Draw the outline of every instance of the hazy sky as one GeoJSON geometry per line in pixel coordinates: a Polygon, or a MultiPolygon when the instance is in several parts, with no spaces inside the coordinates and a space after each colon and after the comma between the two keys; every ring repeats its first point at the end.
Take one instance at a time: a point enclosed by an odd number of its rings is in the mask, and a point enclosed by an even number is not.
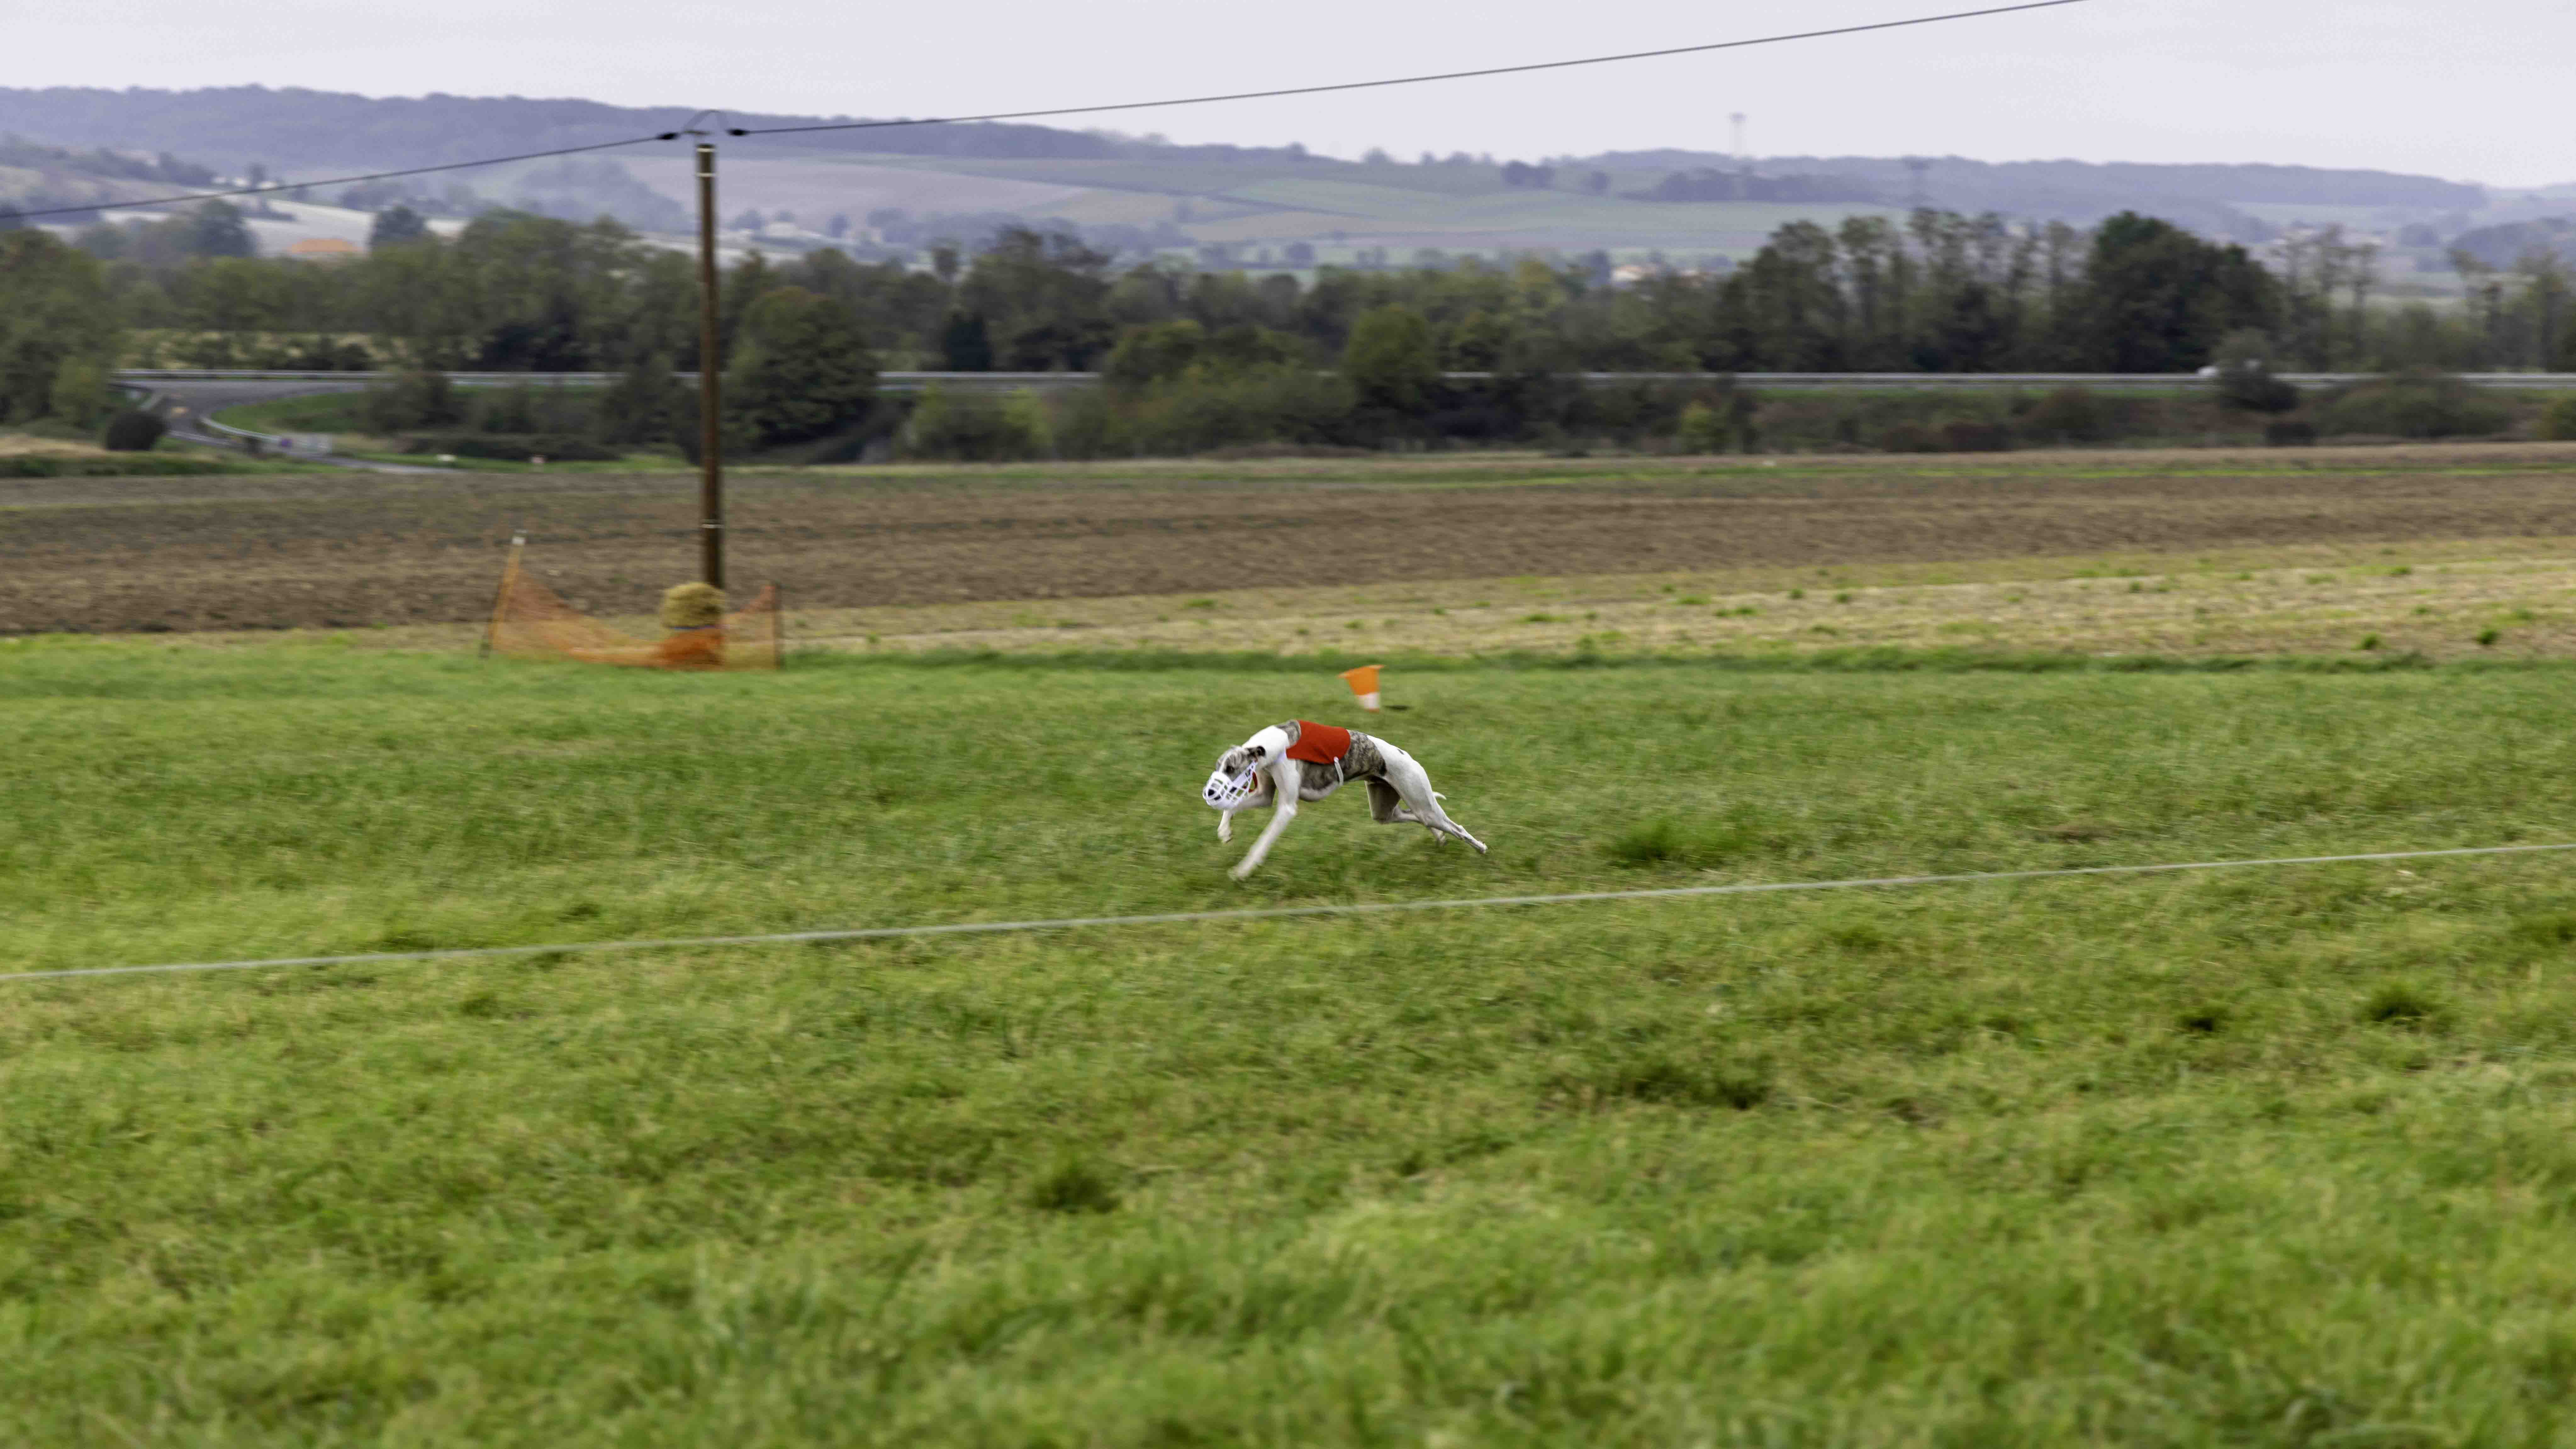
{"type": "MultiPolygon", "coordinates": [[[[2252,161],[2383,168],[2510,185],[2576,181],[2576,124],[2567,105],[2576,1],[2090,0],[2061,9],[1739,52],[1353,95],[1143,112],[1089,122],[1186,141],[1300,142],[1333,154],[1468,150],[1508,158],[1669,145],[1724,150],[1730,111],[1750,113],[1750,148],[1762,154],[1955,154],[1994,160],[2252,161]]],[[[1165,0],[1003,0],[860,4],[836,0],[437,0],[0,0],[0,85],[298,86],[376,94],[530,95],[832,114],[953,114],[1302,84],[1684,44],[1967,8],[1977,0],[1633,0],[1615,5],[1543,0],[1319,0],[1260,7],[1165,0]]]]}

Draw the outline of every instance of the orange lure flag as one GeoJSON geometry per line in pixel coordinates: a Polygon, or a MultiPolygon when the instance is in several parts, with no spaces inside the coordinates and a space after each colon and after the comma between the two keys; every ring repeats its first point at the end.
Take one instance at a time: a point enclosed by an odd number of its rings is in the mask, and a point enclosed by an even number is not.
{"type": "Polygon", "coordinates": [[[1380,674],[1381,665],[1367,665],[1342,672],[1339,677],[1347,684],[1364,711],[1377,712],[1381,709],[1380,674]]]}

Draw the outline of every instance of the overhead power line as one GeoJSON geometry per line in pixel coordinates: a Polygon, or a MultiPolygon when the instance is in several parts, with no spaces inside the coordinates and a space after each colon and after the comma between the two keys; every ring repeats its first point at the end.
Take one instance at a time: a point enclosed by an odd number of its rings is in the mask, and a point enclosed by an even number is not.
{"type": "Polygon", "coordinates": [[[1016,120],[1311,95],[1535,72],[1719,51],[1883,31],[2081,4],[2090,0],[2031,0],[2025,3],[1738,40],[1580,58],[1321,85],[1132,102],[906,120],[861,121],[794,126],[728,129],[736,137],[1016,120]]]}
{"type": "Polygon", "coordinates": [[[311,187],[345,185],[593,152],[651,142],[677,139],[683,132],[677,131],[599,143],[476,160],[316,180],[282,182],[234,189],[136,200],[115,200],[21,212],[0,205],[0,214],[22,219],[56,215],[85,214],[111,209],[126,209],[295,191],[311,187]]]}

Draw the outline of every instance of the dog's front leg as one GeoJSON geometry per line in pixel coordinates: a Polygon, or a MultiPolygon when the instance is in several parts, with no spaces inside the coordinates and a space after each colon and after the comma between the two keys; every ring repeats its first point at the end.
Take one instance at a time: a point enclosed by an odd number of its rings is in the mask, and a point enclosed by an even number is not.
{"type": "Polygon", "coordinates": [[[1221,811],[1217,830],[1217,837],[1221,844],[1230,843],[1232,836],[1231,822],[1234,811],[1221,811]]]}
{"type": "MultiPolygon", "coordinates": [[[[1298,789],[1293,772],[1273,792],[1275,803],[1271,820],[1244,857],[1229,873],[1235,880],[1242,880],[1261,864],[1273,844],[1298,812],[1298,789]]],[[[1293,764],[1286,767],[1292,772],[1295,768],[1293,764]]]]}

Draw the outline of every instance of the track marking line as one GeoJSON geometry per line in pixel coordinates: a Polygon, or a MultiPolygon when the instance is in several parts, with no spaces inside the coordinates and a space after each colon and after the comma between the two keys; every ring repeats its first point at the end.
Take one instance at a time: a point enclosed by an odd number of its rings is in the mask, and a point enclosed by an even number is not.
{"type": "Polygon", "coordinates": [[[620,951],[853,941],[1172,924],[1248,921],[1520,906],[2005,882],[2060,878],[2157,874],[2255,868],[2499,856],[2576,851],[2576,842],[2314,856],[1943,874],[1387,902],[825,930],[782,933],[650,939],[43,970],[0,974],[0,983],[31,980],[470,959],[620,951]]]}

